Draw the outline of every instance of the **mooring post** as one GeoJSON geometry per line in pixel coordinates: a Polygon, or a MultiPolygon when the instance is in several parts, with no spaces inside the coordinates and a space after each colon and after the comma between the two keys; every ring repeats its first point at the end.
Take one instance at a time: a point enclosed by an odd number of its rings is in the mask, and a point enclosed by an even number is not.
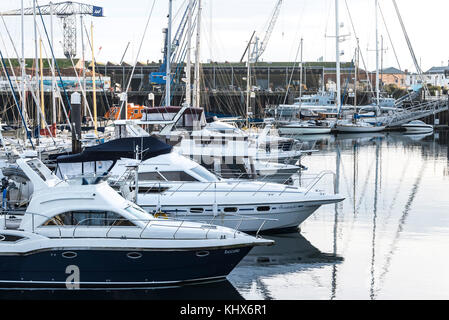
{"type": "Polygon", "coordinates": [[[72,109],[70,115],[70,119],[72,126],[72,153],[81,153],[81,96],[78,92],[74,92],[71,96],[71,103],[72,109]]]}

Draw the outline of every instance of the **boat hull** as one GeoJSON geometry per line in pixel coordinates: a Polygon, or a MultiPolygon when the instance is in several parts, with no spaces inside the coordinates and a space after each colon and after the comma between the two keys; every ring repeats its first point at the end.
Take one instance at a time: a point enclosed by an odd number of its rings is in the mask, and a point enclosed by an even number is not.
{"type": "MultiPolygon", "coordinates": [[[[203,222],[235,229],[245,232],[258,232],[256,231],[269,232],[291,230],[296,228],[311,215],[322,205],[329,203],[334,203],[338,201],[317,201],[309,203],[305,202],[277,204],[264,203],[256,204],[250,206],[242,204],[243,205],[233,204],[226,207],[238,208],[238,212],[231,214],[227,214],[221,210],[218,214],[214,216],[212,207],[206,208],[204,205],[204,212],[197,214],[191,212],[195,209],[199,207],[198,205],[189,207],[171,206],[166,206],[162,205],[161,210],[170,217],[180,219],[196,222],[203,222]],[[270,211],[262,212],[255,210],[259,207],[270,207],[270,211]]],[[[156,211],[154,207],[148,207],[141,203],[141,206],[150,213],[154,213],[156,211]]]]}
{"type": "Polygon", "coordinates": [[[407,133],[429,133],[434,131],[432,130],[434,130],[432,126],[410,126],[404,125],[401,127],[405,128],[407,133]]]}
{"type": "Polygon", "coordinates": [[[315,127],[295,126],[289,126],[287,127],[280,127],[278,130],[280,134],[285,135],[299,135],[318,134],[326,134],[331,132],[331,128],[329,127],[315,127]]]}
{"type": "Polygon", "coordinates": [[[129,288],[163,286],[176,286],[184,283],[208,281],[225,278],[240,261],[250,250],[253,246],[239,246],[239,247],[180,250],[147,250],[115,248],[81,249],[77,248],[45,249],[23,254],[0,254],[0,288],[67,288],[71,289],[88,288],[129,288]],[[70,253],[70,259],[63,256],[70,253]]]}
{"type": "Polygon", "coordinates": [[[336,125],[335,130],[341,133],[362,133],[379,132],[384,130],[386,126],[375,126],[371,127],[365,126],[344,126],[336,125]]]}

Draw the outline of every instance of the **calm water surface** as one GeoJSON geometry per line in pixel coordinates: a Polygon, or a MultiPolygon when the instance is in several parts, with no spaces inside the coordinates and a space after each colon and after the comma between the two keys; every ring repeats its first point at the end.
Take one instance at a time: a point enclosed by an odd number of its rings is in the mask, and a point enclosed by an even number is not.
{"type": "Polygon", "coordinates": [[[0,298],[27,299],[39,298],[124,299],[352,299],[449,299],[449,195],[448,132],[441,131],[425,136],[386,133],[363,135],[329,135],[314,137],[296,137],[304,142],[304,148],[318,151],[303,159],[303,164],[309,169],[302,175],[301,184],[306,185],[310,182],[309,175],[328,170],[336,171],[337,177],[335,187],[331,175],[325,178],[315,187],[331,192],[336,189],[347,198],[339,204],[323,206],[301,225],[301,231],[296,233],[265,236],[276,241],[276,246],[255,248],[250,253],[228,277],[229,281],[167,290],[147,290],[108,292],[0,292],[0,298]]]}
{"type": "MultiPolygon", "coordinates": [[[[231,274],[229,280],[245,299],[449,299],[449,173],[448,132],[441,131],[428,135],[405,135],[401,133],[382,133],[378,134],[325,136],[317,140],[310,136],[304,141],[311,149],[320,150],[302,161],[310,173],[317,173],[323,170],[332,170],[337,173],[336,189],[347,198],[337,205],[323,206],[302,224],[300,233],[273,237],[278,244],[272,248],[257,248],[231,274]]],[[[330,192],[333,190],[331,177],[317,186],[330,192]]]]}

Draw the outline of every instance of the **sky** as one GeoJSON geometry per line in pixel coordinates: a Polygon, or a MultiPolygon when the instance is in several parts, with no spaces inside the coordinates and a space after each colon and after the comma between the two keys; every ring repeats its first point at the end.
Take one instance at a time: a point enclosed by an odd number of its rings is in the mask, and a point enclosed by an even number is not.
{"type": "MultiPolygon", "coordinates": [[[[94,45],[97,62],[120,62],[129,41],[130,43],[124,59],[128,63],[133,64],[136,59],[143,62],[160,61],[163,42],[162,29],[167,26],[168,0],[77,0],[81,2],[103,7],[105,17],[101,18],[87,16],[83,19],[90,30],[91,20],[94,25],[94,45]],[[147,20],[151,13],[149,23],[139,56],[138,51],[147,20]]],[[[299,61],[300,57],[298,49],[301,37],[303,40],[303,61],[316,61],[321,57],[326,61],[335,61],[335,0],[283,0],[281,11],[267,47],[261,59],[268,62],[287,61],[299,61]]],[[[239,61],[254,30],[262,39],[277,0],[203,0],[201,55],[201,61],[239,61]]],[[[433,66],[447,65],[449,58],[449,43],[445,36],[447,16],[449,9],[449,0],[396,0],[408,35],[417,59],[424,71],[433,66]]],[[[358,36],[362,55],[369,70],[375,70],[375,0],[339,0],[340,34],[348,36],[339,44],[343,53],[341,61],[352,61],[358,36]],[[348,13],[348,8],[352,17],[355,31],[352,28],[348,13]]],[[[391,0],[378,0],[386,23],[378,12],[379,40],[383,38],[383,66],[400,68],[404,70],[415,71],[414,64],[391,0]]],[[[21,56],[21,16],[5,17],[6,25],[14,40],[17,50],[21,56]]],[[[34,40],[32,16],[26,16],[25,21],[25,56],[34,57],[34,40]]],[[[63,57],[61,19],[55,19],[55,53],[57,57],[63,57]]],[[[0,43],[0,48],[10,57],[14,56],[12,46],[7,38],[5,26],[0,22],[0,34],[6,44],[0,43]]],[[[188,0],[173,0],[174,29],[188,0]]],[[[0,12],[21,8],[21,0],[0,0],[0,12]]],[[[78,59],[81,55],[81,36],[78,34],[78,59]]],[[[23,0],[25,7],[32,7],[32,0],[23,0]]],[[[46,5],[48,1],[38,0],[39,5],[46,5]]],[[[50,17],[44,17],[48,29],[50,17]]],[[[86,60],[90,59],[91,52],[86,52],[86,60]]],[[[80,30],[79,19],[77,21],[80,30]]]]}

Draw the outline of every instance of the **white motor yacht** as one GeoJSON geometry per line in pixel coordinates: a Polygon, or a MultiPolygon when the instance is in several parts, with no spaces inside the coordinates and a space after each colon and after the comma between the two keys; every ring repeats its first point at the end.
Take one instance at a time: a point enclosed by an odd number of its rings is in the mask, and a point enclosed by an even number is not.
{"type": "Polygon", "coordinates": [[[427,124],[424,122],[420,120],[414,120],[402,125],[401,127],[405,129],[407,133],[428,133],[433,132],[434,129],[432,125],[427,124]]]}
{"type": "Polygon", "coordinates": [[[345,199],[339,195],[327,194],[322,191],[312,189],[313,185],[307,188],[303,188],[267,182],[220,179],[204,168],[193,161],[175,153],[170,153],[146,160],[139,164],[138,171],[138,190],[136,194],[136,180],[131,178],[127,184],[119,184],[120,178],[126,176],[125,172],[134,160],[120,160],[111,171],[110,184],[120,186],[121,193],[129,199],[136,199],[137,204],[149,212],[155,214],[161,211],[173,218],[180,218],[195,221],[202,221],[238,229],[246,232],[294,230],[305,220],[322,205],[339,202],[345,199]]]}
{"type": "Polygon", "coordinates": [[[81,154],[59,157],[57,171],[58,175],[73,179],[81,174],[97,176],[108,174],[110,184],[124,195],[127,199],[131,199],[150,213],[164,212],[170,217],[218,224],[250,232],[286,229],[295,229],[317,209],[322,205],[343,201],[343,197],[313,189],[323,175],[319,176],[306,188],[292,186],[260,181],[250,181],[242,179],[221,179],[197,163],[175,152],[170,152],[171,148],[153,137],[144,138],[126,138],[114,140],[99,146],[85,148],[81,154]],[[132,154],[139,145],[141,151],[139,160],[132,154]],[[98,167],[101,161],[102,169],[98,167]]]}
{"type": "MultiPolygon", "coordinates": [[[[155,134],[159,134],[169,142],[179,142],[180,139],[201,141],[203,145],[205,154],[207,154],[207,149],[214,146],[217,143],[225,143],[228,141],[238,141],[243,145],[239,148],[245,148],[254,156],[256,160],[287,163],[294,164],[298,161],[301,156],[300,144],[294,139],[270,135],[271,125],[267,125],[260,133],[254,134],[246,132],[228,123],[216,120],[207,122],[204,115],[204,110],[200,108],[185,107],[165,107],[149,108],[144,115],[142,119],[133,123],[146,127],[148,132],[155,134]]],[[[115,122],[117,126],[125,125],[130,122],[120,120],[115,122]]]]}
{"type": "Polygon", "coordinates": [[[278,128],[279,133],[285,135],[296,135],[317,134],[325,134],[331,132],[331,127],[328,121],[310,120],[306,121],[294,121],[286,123],[280,124],[278,128]]]}
{"type": "Polygon", "coordinates": [[[382,123],[371,124],[362,120],[351,121],[349,120],[338,120],[335,125],[335,130],[340,133],[363,133],[378,132],[383,131],[386,127],[387,126],[380,124],[382,123]]]}
{"type": "Polygon", "coordinates": [[[254,237],[232,229],[209,224],[167,219],[159,219],[149,214],[138,206],[122,197],[105,182],[97,179],[92,183],[84,180],[62,181],[55,175],[38,159],[18,159],[17,164],[33,184],[34,191],[29,204],[25,212],[13,210],[4,199],[0,227],[0,288],[66,288],[70,289],[89,288],[129,288],[178,285],[182,283],[223,279],[255,245],[271,245],[273,241],[254,237]]]}

